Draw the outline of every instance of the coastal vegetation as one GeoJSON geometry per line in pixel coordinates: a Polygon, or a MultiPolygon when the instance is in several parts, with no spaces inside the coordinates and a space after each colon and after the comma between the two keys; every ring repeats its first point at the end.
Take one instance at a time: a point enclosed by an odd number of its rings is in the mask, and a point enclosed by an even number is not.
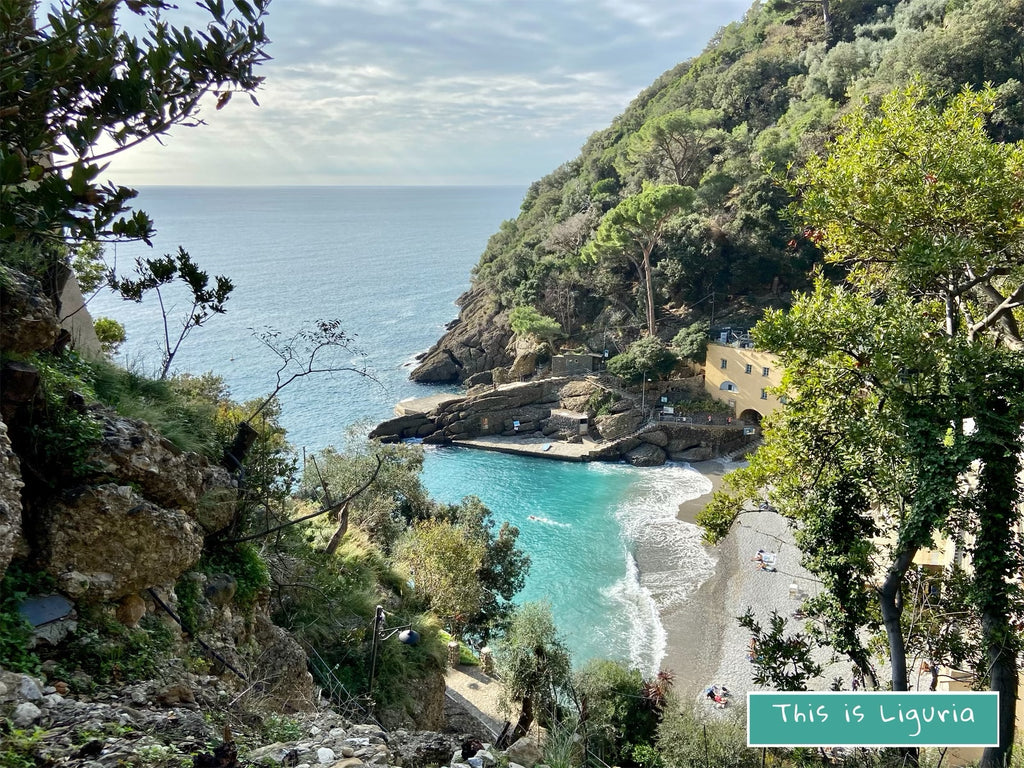
{"type": "MultiPolygon", "coordinates": [[[[1020,465],[1024,394],[1020,333],[1024,92],[1019,78],[1023,3],[835,0],[815,3],[756,3],[743,21],[723,28],[704,53],[660,77],[608,128],[591,136],[580,156],[531,186],[518,217],[493,236],[474,273],[474,291],[496,310],[490,320],[512,334],[599,352],[610,337],[619,351],[607,368],[628,384],[671,374],[681,357],[699,362],[715,321],[755,322],[754,339],[781,357],[787,405],[765,424],[764,445],[701,517],[710,538],[722,538],[750,500],[765,500],[792,520],[804,565],[826,588],[806,605],[807,637],[737,617],[759,642],[758,681],[799,690],[819,673],[808,646],[831,646],[871,679],[881,644],[894,690],[906,690],[908,659],[919,653],[931,666],[970,666],[979,685],[1001,692],[1001,744],[985,752],[985,767],[1010,762],[1021,637],[1020,465]],[[969,550],[971,567],[927,580],[911,569],[914,556],[942,534],[969,550]]],[[[447,639],[492,643],[518,735],[538,722],[548,729],[551,765],[580,765],[593,755],[626,766],[765,765],[767,756],[746,749],[734,720],[699,722],[691,702],[673,697],[668,674],[648,679],[618,662],[598,661],[575,670],[545,606],[513,604],[530,568],[513,526],[498,523],[476,497],[445,505],[430,498],[419,479],[423,453],[414,446],[357,442],[300,460],[280,426],[276,394],[307,374],[360,370],[322,358],[350,342],[335,320],[289,338],[269,330],[260,339],[279,371],[269,396],[237,404],[217,376],[171,376],[171,360],[192,329],[224,310],[231,280],[205,274],[185,252],[142,263],[136,278],[102,278],[133,299],[182,279],[195,300],[176,341],[168,329],[162,370],[156,380],[78,355],[57,340],[52,303],[83,243],[150,236],[153,224],[143,212],[126,215],[133,190],[99,182],[102,157],[192,121],[202,94],[214,93],[218,107],[260,85],[255,67],[264,59],[266,2],[202,3],[210,24],[201,34],[167,26],[158,0],[124,3],[151,20],[147,44],[115,32],[110,3],[65,3],[38,29],[25,1],[0,0],[0,87],[19,96],[17,120],[5,113],[0,134],[0,286],[12,311],[4,315],[4,454],[24,526],[5,541],[0,604],[0,665],[34,673],[45,667],[75,694],[146,679],[165,666],[238,678],[237,699],[287,709],[306,674],[307,654],[318,683],[347,712],[407,725],[425,722],[424,691],[439,679],[447,639]],[[88,516],[81,506],[57,518],[54,510],[103,492],[103,517],[122,499],[125,520],[170,520],[159,536],[172,567],[116,585],[53,565],[55,533],[88,516]],[[35,654],[17,607],[55,579],[80,602],[78,631],[35,654]],[[295,642],[302,657],[272,684],[269,671],[295,642]],[[418,649],[381,639],[400,628],[416,630],[418,649]]],[[[39,733],[8,727],[0,757],[32,766],[39,733]]],[[[772,761],[801,766],[819,759],[804,750],[772,750],[772,761]]],[[[101,253],[89,244],[76,269],[93,272],[101,253]]],[[[616,398],[601,393],[592,405],[610,410],[616,398]]]]}

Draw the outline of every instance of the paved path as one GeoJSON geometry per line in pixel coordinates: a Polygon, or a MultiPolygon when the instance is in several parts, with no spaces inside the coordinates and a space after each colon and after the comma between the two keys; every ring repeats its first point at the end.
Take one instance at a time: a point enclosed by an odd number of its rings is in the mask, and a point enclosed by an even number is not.
{"type": "Polygon", "coordinates": [[[498,681],[483,674],[479,667],[461,665],[457,667],[448,669],[445,676],[448,695],[460,704],[492,731],[492,738],[496,738],[502,731],[507,720],[498,703],[502,687],[498,681]]]}

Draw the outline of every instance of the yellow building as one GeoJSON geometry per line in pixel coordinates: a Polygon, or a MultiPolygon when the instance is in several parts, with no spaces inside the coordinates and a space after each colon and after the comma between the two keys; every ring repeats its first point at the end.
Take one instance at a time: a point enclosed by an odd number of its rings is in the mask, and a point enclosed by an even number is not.
{"type": "Polygon", "coordinates": [[[731,343],[713,342],[708,345],[705,368],[704,390],[713,398],[727,403],[733,407],[735,415],[744,420],[757,423],[766,415],[780,406],[780,398],[770,391],[780,385],[782,370],[774,355],[755,349],[749,337],[742,337],[731,343]]]}

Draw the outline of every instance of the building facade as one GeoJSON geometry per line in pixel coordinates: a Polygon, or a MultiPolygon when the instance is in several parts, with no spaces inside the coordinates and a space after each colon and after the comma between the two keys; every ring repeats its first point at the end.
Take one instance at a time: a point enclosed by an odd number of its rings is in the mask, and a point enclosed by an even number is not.
{"type": "Polygon", "coordinates": [[[772,390],[780,385],[782,370],[775,355],[754,348],[752,341],[742,338],[731,343],[712,342],[708,344],[705,368],[704,390],[713,398],[731,405],[737,417],[753,422],[757,422],[781,405],[780,399],[772,390]]]}

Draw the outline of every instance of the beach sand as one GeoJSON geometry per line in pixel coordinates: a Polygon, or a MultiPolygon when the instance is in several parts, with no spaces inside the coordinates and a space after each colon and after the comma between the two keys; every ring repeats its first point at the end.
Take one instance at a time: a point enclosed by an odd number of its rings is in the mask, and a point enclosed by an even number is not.
{"type": "MultiPolygon", "coordinates": [[[[661,667],[675,674],[675,690],[684,697],[694,697],[710,710],[714,707],[701,696],[705,687],[715,684],[728,686],[735,704],[743,704],[745,692],[763,689],[753,683],[753,666],[748,659],[750,635],[738,625],[736,618],[750,608],[762,626],[766,626],[773,608],[788,619],[787,633],[802,631],[803,621],[791,617],[806,595],[814,595],[821,585],[799,565],[800,553],[794,543],[787,521],[772,510],[749,510],[740,515],[726,539],[709,550],[716,559],[714,572],[685,603],[661,618],[667,633],[666,654],[661,667]],[[759,549],[775,553],[777,559],[775,572],[761,570],[753,560],[759,549]]],[[[849,683],[850,667],[848,663],[832,664],[830,655],[823,649],[815,659],[826,668],[821,678],[809,687],[822,689],[837,675],[849,683]]],[[[695,469],[705,475],[716,489],[721,486],[723,474],[733,466],[712,461],[694,464],[695,469]]],[[[690,523],[711,498],[709,493],[680,505],[679,518],[690,523]]]]}

